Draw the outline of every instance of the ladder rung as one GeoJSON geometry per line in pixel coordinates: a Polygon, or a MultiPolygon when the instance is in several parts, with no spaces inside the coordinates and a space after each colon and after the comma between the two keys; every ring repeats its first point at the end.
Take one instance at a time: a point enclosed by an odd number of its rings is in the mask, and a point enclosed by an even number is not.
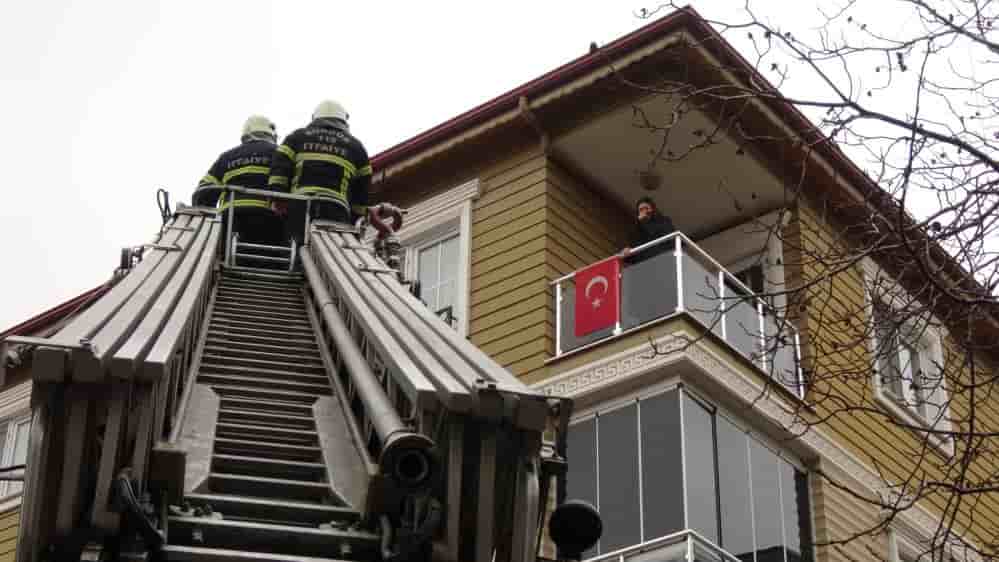
{"type": "Polygon", "coordinates": [[[195,505],[210,504],[214,509],[225,516],[231,516],[254,519],[283,519],[303,524],[311,524],[317,526],[321,523],[333,521],[357,521],[360,517],[359,513],[349,508],[300,502],[270,500],[238,495],[188,494],[185,498],[195,505]]]}

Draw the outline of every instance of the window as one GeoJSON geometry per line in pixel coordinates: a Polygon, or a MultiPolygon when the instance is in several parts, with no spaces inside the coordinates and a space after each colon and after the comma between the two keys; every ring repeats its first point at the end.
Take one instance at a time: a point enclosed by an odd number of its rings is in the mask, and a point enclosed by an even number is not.
{"type": "MultiPolygon", "coordinates": [[[[0,434],[3,438],[0,444],[0,466],[7,467],[25,464],[30,426],[30,418],[24,417],[0,422],[0,434]]],[[[21,492],[23,483],[14,481],[0,481],[0,497],[10,496],[21,492]]]]}
{"type": "Polygon", "coordinates": [[[875,302],[874,307],[875,327],[878,346],[876,352],[876,361],[883,393],[899,404],[909,408],[921,418],[928,421],[930,415],[927,391],[929,384],[927,373],[932,367],[932,359],[927,339],[901,323],[897,324],[894,316],[888,306],[880,302],[875,302]]]}
{"type": "Polygon", "coordinates": [[[419,283],[419,298],[435,313],[453,327],[457,327],[457,281],[459,254],[459,237],[457,233],[450,233],[442,239],[417,247],[414,252],[416,264],[414,268],[417,272],[416,278],[419,283]]]}
{"type": "Polygon", "coordinates": [[[409,206],[399,238],[405,248],[404,269],[407,279],[420,282],[420,299],[435,313],[462,335],[467,335],[469,322],[468,313],[472,202],[478,196],[479,186],[477,179],[409,206]]]}
{"type": "Polygon", "coordinates": [[[807,476],[798,466],[685,388],[678,387],[612,405],[573,422],[568,437],[569,472],[567,478],[567,496],[593,502],[603,517],[604,531],[599,543],[583,557],[594,557],[689,528],[746,562],[811,561],[811,526],[807,476]]]}
{"type": "MultiPolygon", "coordinates": [[[[872,352],[876,400],[880,404],[904,423],[946,430],[950,429],[947,405],[949,400],[942,369],[943,359],[939,333],[926,320],[907,318],[882,300],[874,299],[872,304],[873,332],[872,352]]],[[[952,453],[952,443],[949,438],[936,434],[928,435],[931,443],[947,455],[952,453]]]]}

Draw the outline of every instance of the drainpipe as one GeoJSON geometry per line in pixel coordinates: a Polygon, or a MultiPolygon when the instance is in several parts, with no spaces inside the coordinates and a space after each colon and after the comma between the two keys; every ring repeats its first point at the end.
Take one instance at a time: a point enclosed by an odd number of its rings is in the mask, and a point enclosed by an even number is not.
{"type": "Polygon", "coordinates": [[[541,145],[542,151],[546,156],[549,154],[550,146],[550,137],[538,118],[531,108],[528,100],[526,96],[520,96],[518,100],[518,114],[535,132],[539,137],[541,145]]]}

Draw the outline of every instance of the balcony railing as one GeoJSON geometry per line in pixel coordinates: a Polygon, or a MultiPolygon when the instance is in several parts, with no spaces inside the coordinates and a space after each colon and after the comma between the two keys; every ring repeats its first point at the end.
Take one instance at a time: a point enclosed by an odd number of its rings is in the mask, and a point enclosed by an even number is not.
{"type": "Polygon", "coordinates": [[[739,558],[732,555],[709,541],[693,530],[684,530],[670,535],[588,559],[586,562],[740,562],[739,558]]]}
{"type": "Polygon", "coordinates": [[[796,395],[803,398],[805,386],[800,367],[800,340],[797,330],[764,300],[682,233],[677,232],[635,248],[622,262],[617,294],[609,296],[618,299],[620,315],[616,325],[581,336],[575,336],[575,278],[579,270],[553,281],[556,316],[556,357],[639,328],[669,316],[685,313],[796,395]]]}

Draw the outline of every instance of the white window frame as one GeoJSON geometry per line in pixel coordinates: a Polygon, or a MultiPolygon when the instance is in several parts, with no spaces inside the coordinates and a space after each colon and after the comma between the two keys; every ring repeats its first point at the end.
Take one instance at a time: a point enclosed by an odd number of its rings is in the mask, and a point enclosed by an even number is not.
{"type": "MultiPolygon", "coordinates": [[[[0,426],[4,426],[6,429],[2,452],[0,455],[0,467],[8,467],[14,464],[13,457],[16,444],[17,430],[20,426],[27,424],[29,428],[28,431],[28,437],[30,440],[30,412],[22,412],[17,415],[5,418],[0,421],[0,426]]],[[[10,499],[10,495],[15,495],[20,496],[23,491],[23,482],[21,490],[13,494],[9,493],[9,489],[14,482],[8,481],[0,481],[0,501],[10,499]]]]}
{"type": "MultiPolygon", "coordinates": [[[[903,381],[903,396],[896,396],[896,393],[886,388],[886,382],[878,361],[878,351],[883,348],[878,336],[875,313],[876,299],[880,299],[880,305],[892,310],[893,302],[913,302],[908,294],[871,259],[867,257],[863,263],[865,309],[869,311],[867,322],[870,336],[868,341],[872,373],[871,379],[876,403],[902,423],[947,431],[951,429],[949,418],[949,394],[940,370],[944,364],[941,324],[932,316],[925,321],[927,325],[916,341],[910,342],[909,346],[917,348],[919,368],[930,380],[939,379],[939,383],[932,391],[936,396],[929,399],[917,395],[914,388],[903,381]],[[926,416],[920,409],[920,404],[930,401],[942,404],[939,420],[926,416]],[[880,289],[880,294],[875,294],[875,288],[880,289]]],[[[927,441],[942,454],[949,457],[955,453],[953,439],[934,434],[927,434],[927,441]]]]}
{"type": "Polygon", "coordinates": [[[405,274],[407,279],[418,280],[418,254],[420,249],[425,248],[453,235],[458,234],[458,261],[456,274],[454,314],[457,318],[456,330],[463,337],[467,337],[469,328],[472,206],[480,191],[479,180],[475,179],[433,196],[409,207],[403,225],[398,234],[401,243],[405,250],[405,274]]]}

